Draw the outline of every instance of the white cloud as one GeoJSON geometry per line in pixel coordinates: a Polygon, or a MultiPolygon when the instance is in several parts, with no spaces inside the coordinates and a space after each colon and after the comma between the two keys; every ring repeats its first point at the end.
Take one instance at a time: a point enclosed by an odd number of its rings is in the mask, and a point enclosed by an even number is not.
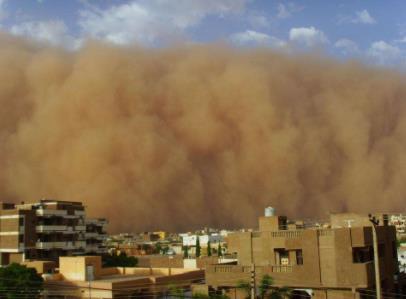
{"type": "Polygon", "coordinates": [[[287,18],[291,16],[291,13],[284,4],[279,4],[278,7],[278,12],[277,17],[280,18],[287,18]]]}
{"type": "Polygon", "coordinates": [[[0,20],[1,20],[7,17],[8,14],[5,7],[6,5],[6,0],[0,0],[0,20]]]}
{"type": "Polygon", "coordinates": [[[237,45],[248,46],[259,45],[275,47],[282,47],[286,46],[286,42],[282,40],[264,33],[259,32],[251,30],[246,30],[246,31],[233,34],[230,36],[230,40],[237,45]]]}
{"type": "Polygon", "coordinates": [[[270,22],[269,22],[268,18],[262,15],[260,15],[252,14],[248,16],[248,20],[251,25],[255,27],[265,27],[265,28],[270,26],[270,22]]]}
{"type": "Polygon", "coordinates": [[[394,42],[399,43],[406,43],[406,36],[405,36],[400,39],[395,40],[394,42]]]}
{"type": "Polygon", "coordinates": [[[340,50],[344,55],[355,54],[359,53],[359,48],[357,43],[349,39],[343,38],[338,40],[337,40],[334,45],[334,47],[340,50]]]}
{"type": "Polygon", "coordinates": [[[323,31],[319,30],[312,26],[311,27],[307,27],[291,28],[289,34],[289,38],[291,41],[304,46],[309,47],[313,47],[318,45],[327,44],[328,40],[323,31]]]}
{"type": "Polygon", "coordinates": [[[127,44],[135,41],[145,44],[153,44],[159,40],[172,38],[184,34],[187,29],[197,25],[206,17],[210,15],[215,15],[220,17],[243,12],[246,4],[248,0],[208,0],[204,1],[196,0],[179,0],[175,6],[171,0],[142,0],[113,6],[105,10],[96,9],[92,6],[80,11],[80,15],[79,24],[84,35],[108,41],[119,44],[127,44]]]}
{"type": "Polygon", "coordinates": [[[67,48],[74,49],[78,47],[80,42],[73,37],[68,33],[68,29],[64,22],[59,20],[51,20],[49,21],[41,21],[25,22],[14,25],[10,28],[10,32],[15,35],[19,36],[23,36],[37,41],[42,42],[48,43],[54,46],[63,46],[67,48]]]}
{"type": "Polygon", "coordinates": [[[282,19],[288,18],[292,16],[293,13],[303,10],[303,7],[298,6],[293,3],[289,3],[285,4],[279,3],[277,9],[278,9],[277,18],[282,19]]]}
{"type": "Polygon", "coordinates": [[[365,8],[364,10],[356,12],[356,17],[351,21],[354,23],[371,24],[377,23],[376,22],[376,21],[365,8]]]}
{"type": "Polygon", "coordinates": [[[338,22],[339,24],[346,23],[365,24],[369,25],[377,23],[376,22],[376,21],[366,9],[363,10],[355,12],[355,16],[353,15],[342,15],[338,16],[338,22]]]}
{"type": "Polygon", "coordinates": [[[382,40],[380,41],[373,42],[367,52],[367,53],[369,57],[374,63],[383,65],[388,64],[392,64],[397,63],[401,60],[402,56],[402,54],[401,50],[397,47],[389,44],[382,40]]]}

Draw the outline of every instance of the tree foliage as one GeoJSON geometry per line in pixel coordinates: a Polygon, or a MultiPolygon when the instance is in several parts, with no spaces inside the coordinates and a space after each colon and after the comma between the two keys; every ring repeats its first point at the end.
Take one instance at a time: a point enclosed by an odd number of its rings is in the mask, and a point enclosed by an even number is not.
{"type": "Polygon", "coordinates": [[[222,253],[222,248],[220,243],[218,243],[217,253],[220,258],[223,254],[222,253]]]}
{"type": "Polygon", "coordinates": [[[242,290],[245,294],[245,298],[248,299],[250,298],[250,294],[251,288],[250,283],[245,281],[239,281],[236,286],[237,289],[242,290]]]}
{"type": "Polygon", "coordinates": [[[212,256],[211,243],[212,242],[208,241],[207,248],[207,256],[212,256]]]}
{"type": "Polygon", "coordinates": [[[282,299],[290,297],[290,289],[285,287],[273,287],[274,282],[272,277],[267,274],[265,274],[262,278],[259,285],[259,292],[260,298],[265,299],[265,298],[274,299],[282,299]]]}
{"type": "Polygon", "coordinates": [[[222,294],[212,294],[208,295],[202,294],[197,293],[197,294],[192,295],[192,298],[195,299],[228,299],[230,298],[226,295],[222,294]]]}
{"type": "Polygon", "coordinates": [[[198,235],[196,241],[196,257],[200,257],[201,253],[200,239],[198,235]]]}
{"type": "Polygon", "coordinates": [[[38,274],[36,270],[32,268],[28,268],[25,266],[13,263],[5,267],[0,268],[0,289],[3,290],[0,295],[0,299],[26,299],[39,298],[41,292],[43,288],[43,281],[42,277],[38,274]]]}
{"type": "Polygon", "coordinates": [[[135,267],[138,263],[138,259],[135,257],[131,256],[127,256],[125,252],[121,252],[121,253],[117,255],[116,253],[110,254],[103,256],[103,266],[108,267],[135,267]]]}
{"type": "Polygon", "coordinates": [[[188,250],[189,250],[188,246],[184,246],[183,248],[184,258],[188,258],[189,257],[189,253],[188,250]]]}
{"type": "Polygon", "coordinates": [[[175,285],[170,285],[169,288],[169,296],[171,297],[178,298],[182,299],[185,298],[184,290],[180,287],[175,285]]]}

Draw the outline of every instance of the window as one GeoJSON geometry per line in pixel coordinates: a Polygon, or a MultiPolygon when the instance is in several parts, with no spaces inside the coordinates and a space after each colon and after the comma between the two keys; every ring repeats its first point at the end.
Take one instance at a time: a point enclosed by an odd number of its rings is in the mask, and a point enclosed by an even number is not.
{"type": "Polygon", "coordinates": [[[19,220],[19,225],[22,226],[24,225],[24,217],[20,217],[19,220]]]}
{"type": "Polygon", "coordinates": [[[353,254],[353,263],[365,263],[373,260],[373,251],[371,246],[366,246],[364,247],[356,247],[352,248],[353,254]]]}
{"type": "Polygon", "coordinates": [[[303,265],[303,253],[301,249],[300,250],[296,250],[296,264],[299,265],[303,265]]]}
{"type": "Polygon", "coordinates": [[[276,264],[279,265],[288,265],[290,264],[289,259],[289,254],[287,250],[283,249],[274,249],[275,259],[276,264]]]}

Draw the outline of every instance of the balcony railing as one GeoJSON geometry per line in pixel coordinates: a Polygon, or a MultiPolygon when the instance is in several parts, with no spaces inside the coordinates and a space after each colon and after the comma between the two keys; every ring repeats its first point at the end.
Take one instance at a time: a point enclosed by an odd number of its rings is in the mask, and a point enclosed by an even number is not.
{"type": "Polygon", "coordinates": [[[80,216],[85,216],[85,211],[81,210],[75,210],[74,213],[75,215],[80,216]]]}
{"type": "Polygon", "coordinates": [[[271,265],[272,272],[277,273],[291,273],[293,270],[293,266],[289,265],[273,265],[272,267],[271,265]]]}
{"type": "Polygon", "coordinates": [[[86,246],[86,242],[82,241],[66,241],[46,242],[41,242],[41,241],[36,243],[36,248],[39,249],[63,249],[67,250],[74,249],[85,248],[86,246]]]}
{"type": "Polygon", "coordinates": [[[99,234],[96,232],[86,232],[85,235],[86,238],[97,238],[99,234]]]}
{"type": "Polygon", "coordinates": [[[86,226],[84,225],[78,225],[74,227],[74,230],[77,231],[81,231],[85,232],[86,230],[86,226]]]}
{"type": "Polygon", "coordinates": [[[65,210],[61,210],[43,209],[40,209],[36,210],[36,215],[39,216],[63,216],[67,215],[67,211],[65,210]]]}
{"type": "Polygon", "coordinates": [[[302,231],[298,230],[293,230],[291,231],[275,231],[271,232],[271,236],[273,237],[288,238],[297,238],[301,236],[302,235],[302,231]]]}
{"type": "Polygon", "coordinates": [[[63,231],[67,230],[67,226],[65,225],[39,225],[37,226],[36,227],[36,231],[39,232],[56,232],[63,231]]]}

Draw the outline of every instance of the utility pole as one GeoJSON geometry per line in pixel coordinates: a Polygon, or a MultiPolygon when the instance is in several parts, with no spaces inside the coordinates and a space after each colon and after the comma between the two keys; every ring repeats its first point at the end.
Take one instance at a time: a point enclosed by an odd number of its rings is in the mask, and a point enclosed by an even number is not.
{"type": "Polygon", "coordinates": [[[372,224],[373,241],[374,257],[375,280],[376,286],[376,293],[377,299],[382,299],[381,286],[380,272],[379,263],[378,240],[377,236],[376,227],[377,226],[379,225],[379,221],[376,217],[369,214],[369,220],[372,224]]]}
{"type": "Polygon", "coordinates": [[[256,298],[256,294],[255,277],[255,267],[253,253],[253,232],[250,232],[250,236],[251,256],[251,272],[250,291],[251,291],[250,296],[251,299],[255,299],[256,298]]]}

